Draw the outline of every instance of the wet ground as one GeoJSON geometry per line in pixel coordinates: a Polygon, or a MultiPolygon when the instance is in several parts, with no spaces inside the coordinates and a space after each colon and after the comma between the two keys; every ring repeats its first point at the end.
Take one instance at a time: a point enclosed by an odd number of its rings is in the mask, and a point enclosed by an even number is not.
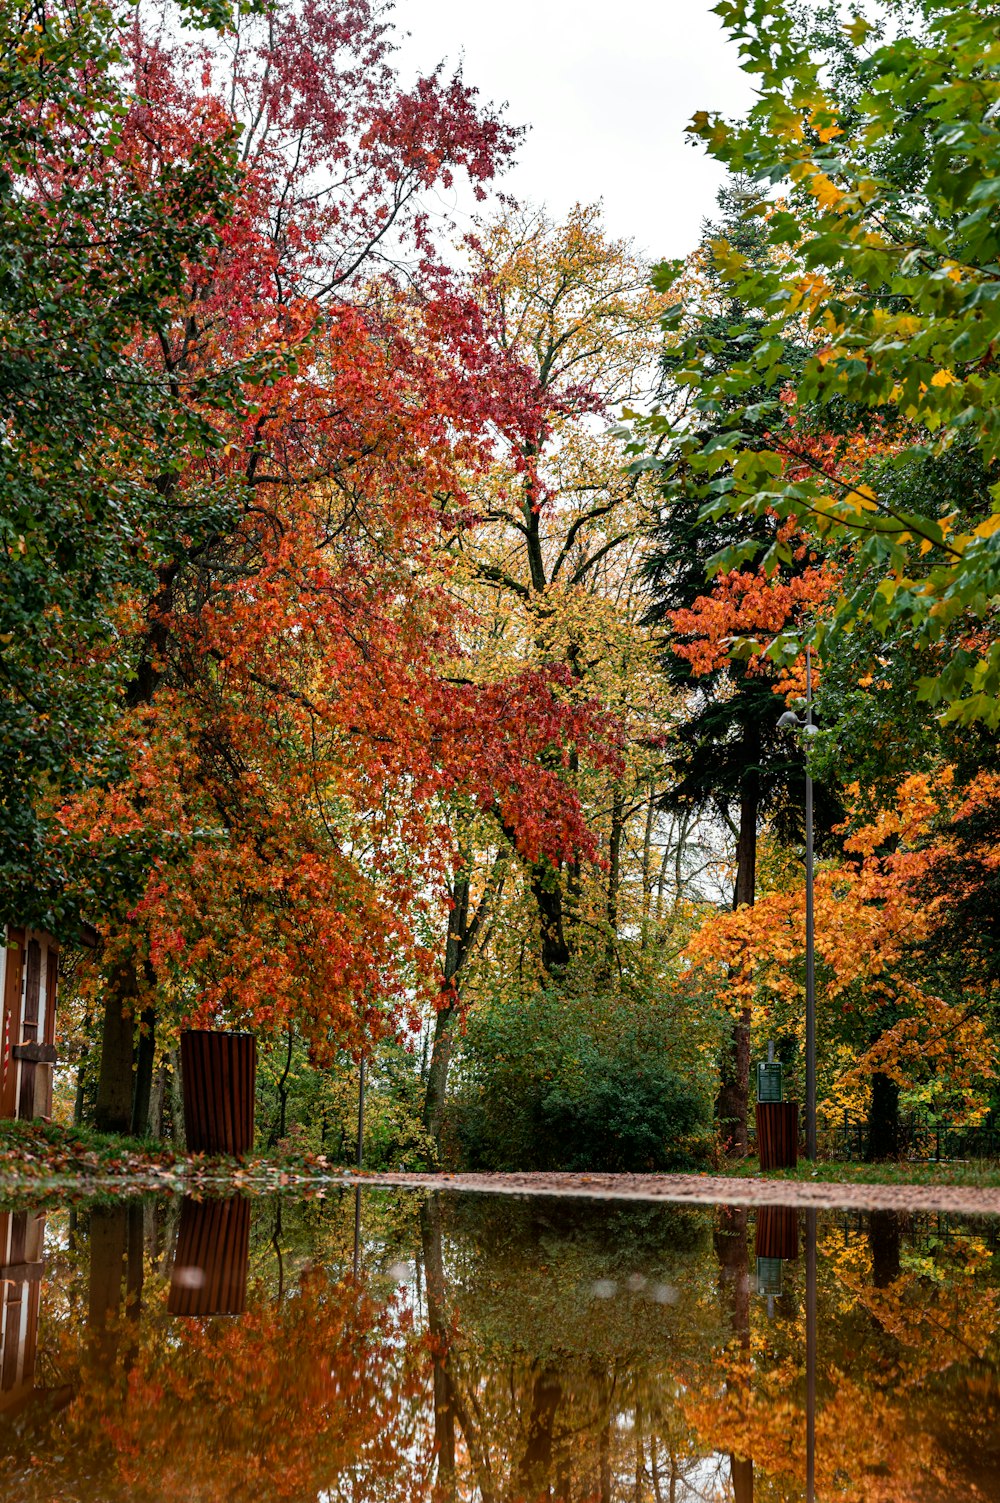
{"type": "Polygon", "coordinates": [[[939,1503],[1000,1497],[1000,1220],[919,1210],[718,1205],[365,1188],[298,1197],[193,1201],[166,1196],[0,1214],[4,1296],[0,1354],[0,1499],[29,1503],[240,1503],[244,1500],[472,1500],[535,1503],[776,1503],[804,1499],[939,1503]]]}
{"type": "MultiPolygon", "coordinates": [[[[871,1184],[862,1182],[802,1181],[760,1177],[699,1174],[653,1174],[533,1172],[529,1173],[463,1173],[459,1174],[385,1173],[366,1175],[359,1181],[364,1184],[509,1195],[662,1201],[707,1205],[721,1203],[749,1207],[777,1205],[800,1207],[881,1209],[903,1211],[940,1211],[971,1215],[1000,1215],[1000,1187],[930,1183],[871,1184]]],[[[340,1178],[357,1183],[350,1174],[340,1178]]]]}

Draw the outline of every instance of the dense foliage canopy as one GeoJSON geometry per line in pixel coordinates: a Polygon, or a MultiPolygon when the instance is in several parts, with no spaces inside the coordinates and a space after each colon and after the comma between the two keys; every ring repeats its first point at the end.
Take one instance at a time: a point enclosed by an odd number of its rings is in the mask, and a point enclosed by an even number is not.
{"type": "Polygon", "coordinates": [[[868,1117],[870,1152],[893,1151],[908,1112],[976,1124],[993,1111],[998,1038],[995,904],[999,701],[996,362],[1000,204],[1000,21],[993,5],[876,3],[851,17],[764,0],[722,0],[717,9],[759,91],[743,122],[697,114],[691,132],[731,174],[715,217],[685,261],[652,267],[586,204],[560,219],[492,193],[520,132],[455,72],[400,81],[390,14],[361,0],[154,9],[32,2],[3,14],[0,342],[0,867],[9,922],[53,931],[65,948],[60,1047],[76,1070],[76,1116],[157,1133],[176,1120],[177,1030],[188,1025],[254,1028],[263,1043],[261,1128],[272,1143],[293,1129],[347,1152],[356,1062],[373,1066],[372,1138],[386,1158],[654,1166],[710,1149],[702,1119],[714,1099],[721,1147],[747,1150],[751,1059],[774,1041],[795,1090],[802,1084],[804,772],[815,778],[822,1123],[868,1117]],[[427,203],[462,181],[480,216],[461,238],[427,203]],[[805,702],[807,645],[817,737],[796,741],[780,720],[805,702]]]}

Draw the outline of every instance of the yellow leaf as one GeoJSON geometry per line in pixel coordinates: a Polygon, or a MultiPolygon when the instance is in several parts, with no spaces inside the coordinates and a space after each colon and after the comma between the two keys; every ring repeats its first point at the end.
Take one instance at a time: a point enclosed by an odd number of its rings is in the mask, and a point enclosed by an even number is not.
{"type": "Polygon", "coordinates": [[[976,527],[973,531],[973,536],[982,537],[989,537],[996,533],[1000,528],[1000,512],[998,512],[976,527]]]}
{"type": "Polygon", "coordinates": [[[867,485],[861,485],[850,493],[849,499],[856,499],[862,509],[870,511],[877,510],[878,500],[873,490],[867,485]]]}
{"type": "Polygon", "coordinates": [[[843,29],[855,48],[862,46],[872,28],[872,23],[860,15],[855,15],[849,25],[845,25],[843,29]]]}
{"type": "Polygon", "coordinates": [[[826,174],[819,172],[813,175],[810,184],[810,190],[822,209],[834,208],[842,201],[844,194],[826,174]]]}
{"type": "Polygon", "coordinates": [[[931,385],[937,387],[944,387],[952,384],[956,384],[957,379],[951,371],[946,369],[943,369],[936,372],[931,379],[931,385]]]}

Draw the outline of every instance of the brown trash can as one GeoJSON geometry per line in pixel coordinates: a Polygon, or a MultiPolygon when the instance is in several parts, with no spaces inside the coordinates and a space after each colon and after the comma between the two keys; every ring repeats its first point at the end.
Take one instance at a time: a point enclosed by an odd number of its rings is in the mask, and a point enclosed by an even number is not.
{"type": "Polygon", "coordinates": [[[798,1212],[794,1207],[772,1206],[762,1206],[757,1210],[755,1248],[755,1256],[759,1259],[770,1259],[793,1260],[798,1258],[798,1212]]]}
{"type": "Polygon", "coordinates": [[[757,1102],[755,1108],[758,1152],[761,1169],[793,1168],[797,1166],[798,1143],[798,1102],[766,1103],[757,1102]]]}
{"type": "Polygon", "coordinates": [[[188,1151],[192,1153],[222,1154],[241,1158],[253,1149],[256,1063],[256,1042],[253,1034],[211,1030],[189,1030],[181,1033],[181,1067],[185,1132],[188,1151]]]}
{"type": "Polygon", "coordinates": [[[189,1197],[183,1199],[167,1308],[171,1314],[188,1316],[221,1314],[238,1315],[245,1311],[249,1257],[250,1201],[238,1196],[223,1200],[196,1201],[189,1197]]]}

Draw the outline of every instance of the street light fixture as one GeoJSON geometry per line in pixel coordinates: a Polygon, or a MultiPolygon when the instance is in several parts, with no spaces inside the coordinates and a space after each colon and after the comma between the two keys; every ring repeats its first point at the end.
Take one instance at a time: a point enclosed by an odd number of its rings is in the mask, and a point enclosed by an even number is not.
{"type": "MultiPolygon", "coordinates": [[[[816,1133],[816,1051],[814,893],[814,839],[813,784],[807,760],[805,778],[806,864],[806,1158],[815,1162],[817,1148],[816,1133]]],[[[778,720],[778,729],[800,729],[807,738],[817,733],[812,718],[812,689],[811,648],[806,646],[806,703],[804,719],[789,709],[778,720]]]]}

